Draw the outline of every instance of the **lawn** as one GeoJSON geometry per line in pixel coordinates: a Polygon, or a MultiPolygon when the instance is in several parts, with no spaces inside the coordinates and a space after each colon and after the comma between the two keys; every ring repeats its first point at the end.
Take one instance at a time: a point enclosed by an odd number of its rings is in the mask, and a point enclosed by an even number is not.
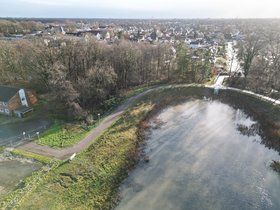
{"type": "Polygon", "coordinates": [[[63,148],[71,146],[75,144],[85,137],[88,132],[88,131],[82,128],[81,125],[77,124],[66,124],[60,121],[56,120],[53,125],[36,140],[36,144],[37,143],[41,145],[47,145],[53,148],[63,148]]]}
{"type": "MultiPolygon", "coordinates": [[[[11,152],[12,155],[26,158],[41,162],[41,163],[45,164],[45,165],[50,163],[53,159],[48,157],[37,154],[23,150],[19,149],[13,149],[11,152]]],[[[0,154],[1,152],[1,147],[0,149],[0,154]]]]}

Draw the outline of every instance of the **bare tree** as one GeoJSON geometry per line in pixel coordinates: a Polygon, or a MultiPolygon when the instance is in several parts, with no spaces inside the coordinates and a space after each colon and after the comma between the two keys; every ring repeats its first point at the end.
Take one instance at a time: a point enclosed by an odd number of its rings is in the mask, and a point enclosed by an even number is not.
{"type": "Polygon", "coordinates": [[[69,116],[77,118],[83,117],[85,113],[79,104],[79,94],[74,88],[72,84],[66,77],[65,68],[62,64],[58,63],[56,63],[52,66],[51,73],[50,83],[51,85],[51,93],[56,103],[56,107],[60,112],[64,113],[65,110],[69,116]]]}
{"type": "Polygon", "coordinates": [[[262,43],[257,35],[253,34],[249,35],[248,35],[244,42],[243,42],[239,44],[239,48],[238,55],[243,64],[243,70],[245,79],[244,82],[244,88],[246,87],[246,83],[247,77],[250,72],[252,63],[254,58],[258,55],[259,52],[262,47],[262,43]]]}

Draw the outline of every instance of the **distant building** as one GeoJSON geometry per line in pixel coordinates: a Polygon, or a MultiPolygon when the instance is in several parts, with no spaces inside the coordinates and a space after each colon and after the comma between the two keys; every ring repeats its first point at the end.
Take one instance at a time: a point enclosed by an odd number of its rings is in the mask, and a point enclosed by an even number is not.
{"type": "Polygon", "coordinates": [[[191,49],[195,49],[200,47],[200,43],[197,41],[191,41],[189,45],[191,49]]]}
{"type": "Polygon", "coordinates": [[[100,34],[101,33],[97,33],[96,38],[98,40],[100,40],[102,38],[100,34]]]}
{"type": "Polygon", "coordinates": [[[33,111],[32,105],[34,105],[37,101],[37,99],[35,95],[31,92],[24,89],[14,87],[0,86],[0,114],[11,116],[16,116],[21,118],[26,116],[29,113],[33,111]]]}

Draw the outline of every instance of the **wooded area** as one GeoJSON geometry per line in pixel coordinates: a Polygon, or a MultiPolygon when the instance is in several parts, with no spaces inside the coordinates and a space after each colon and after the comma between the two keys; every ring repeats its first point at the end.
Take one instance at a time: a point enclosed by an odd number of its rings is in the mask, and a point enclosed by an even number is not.
{"type": "Polygon", "coordinates": [[[11,36],[19,34],[23,34],[30,33],[30,32],[44,29],[44,25],[41,22],[37,21],[27,21],[10,20],[0,19],[0,37],[3,36],[11,36]]]}
{"type": "Polygon", "coordinates": [[[38,93],[49,93],[55,105],[54,110],[66,110],[69,115],[76,117],[85,117],[87,113],[103,106],[105,101],[118,94],[119,90],[125,89],[140,85],[163,81],[192,83],[193,82],[200,83],[208,80],[211,72],[211,61],[210,54],[208,49],[202,49],[192,50],[188,48],[183,44],[177,46],[177,52],[170,44],[163,44],[153,45],[145,43],[134,43],[126,41],[122,41],[109,45],[102,42],[97,42],[94,38],[78,39],[58,39],[44,40],[40,38],[29,40],[0,41],[0,72],[2,76],[0,82],[6,84],[27,83],[29,88],[35,89],[38,93]]]}

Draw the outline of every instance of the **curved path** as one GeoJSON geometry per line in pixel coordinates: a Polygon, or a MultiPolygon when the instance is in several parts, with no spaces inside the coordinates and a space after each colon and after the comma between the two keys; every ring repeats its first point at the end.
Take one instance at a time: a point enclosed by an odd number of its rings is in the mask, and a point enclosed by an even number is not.
{"type": "MultiPolygon", "coordinates": [[[[42,155],[59,159],[63,160],[70,157],[72,154],[77,153],[85,149],[115,121],[126,109],[138,99],[150,92],[156,90],[166,88],[176,87],[201,86],[211,88],[215,88],[215,86],[195,85],[164,85],[162,86],[157,86],[130,98],[117,108],[113,113],[108,116],[95,128],[91,131],[89,133],[83,140],[73,146],[69,148],[61,149],[55,149],[45,146],[39,145],[33,142],[28,143],[18,147],[23,150],[42,155]]],[[[248,91],[222,86],[219,86],[220,89],[228,89],[236,91],[244,94],[253,95],[263,100],[269,101],[275,104],[280,105],[280,101],[273,99],[248,91]]]]}
{"type": "Polygon", "coordinates": [[[89,133],[85,138],[78,143],[74,145],[71,147],[63,149],[54,149],[47,146],[45,146],[39,145],[34,142],[32,142],[19,146],[18,148],[23,150],[42,155],[59,159],[63,160],[70,157],[72,154],[77,153],[81,151],[86,148],[114,122],[129,106],[139,98],[146,94],[152,90],[161,88],[163,87],[157,87],[148,90],[144,92],[132,97],[127,100],[121,105],[112,113],[108,116],[95,128],[91,131],[89,133]]]}

